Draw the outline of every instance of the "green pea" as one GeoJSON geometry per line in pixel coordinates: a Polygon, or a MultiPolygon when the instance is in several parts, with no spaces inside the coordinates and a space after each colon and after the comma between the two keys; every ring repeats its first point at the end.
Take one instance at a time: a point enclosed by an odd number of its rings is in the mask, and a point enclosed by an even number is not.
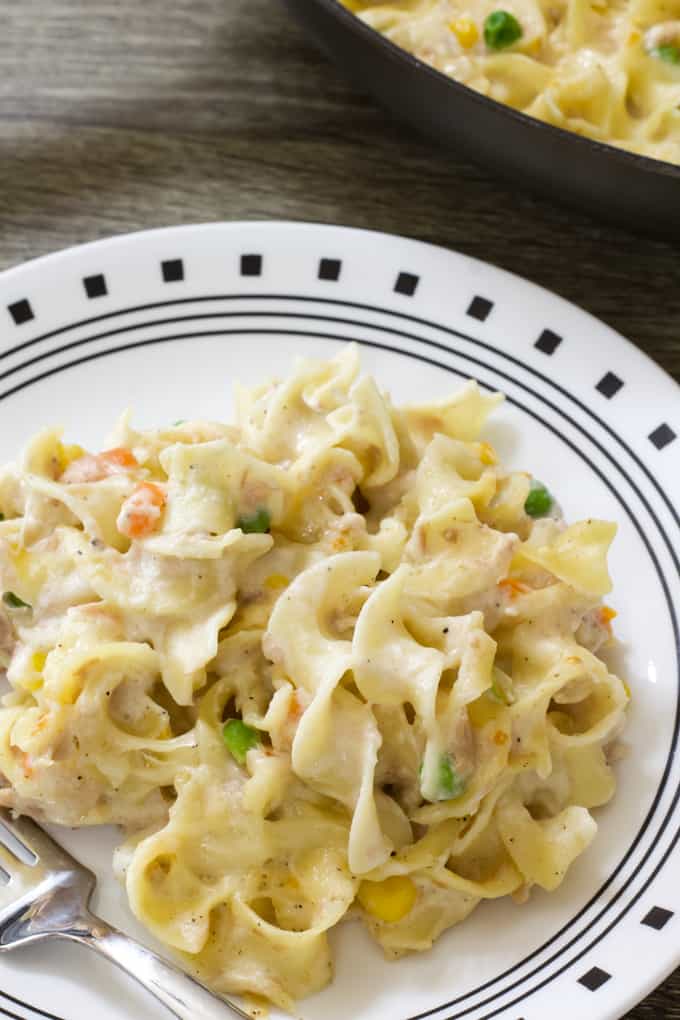
{"type": "Polygon", "coordinates": [[[32,608],[28,603],[23,600],[12,591],[5,591],[2,597],[4,604],[13,609],[28,608],[28,609],[32,608]]]}
{"type": "Polygon", "coordinates": [[[652,51],[652,55],[667,63],[674,64],[680,64],[680,47],[672,44],[668,44],[657,47],[652,51]]]}
{"type": "Polygon", "coordinates": [[[256,533],[269,533],[271,526],[271,516],[268,510],[262,507],[257,509],[252,515],[245,515],[238,518],[236,526],[242,530],[245,534],[256,533]]]}
{"type": "Polygon", "coordinates": [[[439,800],[452,799],[460,796],[464,791],[466,786],[466,782],[457,772],[448,754],[443,754],[440,759],[438,769],[438,780],[439,800]]]}
{"type": "Polygon", "coordinates": [[[506,696],[497,681],[494,681],[490,689],[490,695],[492,699],[499,703],[503,704],[507,704],[506,696]]]}
{"type": "Polygon", "coordinates": [[[515,43],[522,35],[522,29],[516,17],[507,11],[499,10],[492,12],[484,21],[484,37],[486,45],[490,49],[498,50],[506,48],[515,43]]]}
{"type": "Polygon", "coordinates": [[[228,750],[237,762],[241,765],[245,764],[247,752],[260,743],[260,737],[258,731],[237,719],[230,719],[223,728],[223,738],[228,750]]]}
{"type": "MultiPolygon", "coordinates": [[[[449,754],[442,754],[437,764],[436,775],[435,794],[430,796],[424,795],[428,800],[439,801],[457,798],[463,793],[467,785],[467,781],[459,775],[449,754]]],[[[419,770],[419,776],[422,782],[424,766],[422,763],[419,770]]]]}
{"type": "Polygon", "coordinates": [[[531,489],[526,499],[524,507],[525,512],[530,516],[536,518],[544,515],[548,513],[552,507],[553,503],[553,499],[547,487],[540,482],[533,480],[531,484],[531,489]]]}
{"type": "Polygon", "coordinates": [[[513,697],[510,678],[505,675],[498,667],[494,667],[493,671],[492,684],[487,692],[487,696],[493,701],[507,706],[512,703],[513,697]]]}

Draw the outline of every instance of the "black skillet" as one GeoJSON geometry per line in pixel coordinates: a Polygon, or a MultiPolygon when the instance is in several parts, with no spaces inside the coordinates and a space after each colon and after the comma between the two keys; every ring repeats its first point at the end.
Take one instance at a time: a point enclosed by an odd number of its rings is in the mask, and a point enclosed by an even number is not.
{"type": "Polygon", "coordinates": [[[395,115],[433,138],[490,167],[511,182],[634,229],[680,238],[680,166],[629,153],[538,121],[487,98],[441,74],[375,32],[335,0],[284,0],[292,12],[305,24],[320,45],[363,90],[372,94],[395,115]]]}

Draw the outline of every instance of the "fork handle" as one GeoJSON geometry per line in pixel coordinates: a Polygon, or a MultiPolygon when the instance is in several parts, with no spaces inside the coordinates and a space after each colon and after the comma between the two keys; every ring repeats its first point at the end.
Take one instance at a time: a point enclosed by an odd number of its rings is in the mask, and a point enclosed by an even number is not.
{"type": "Polygon", "coordinates": [[[178,1020],[223,1020],[225,1005],[236,1015],[251,1020],[250,1016],[237,1006],[213,993],[202,984],[176,966],[100,919],[91,916],[81,930],[72,930],[69,934],[72,939],[96,951],[133,978],[159,1000],[178,1020]]]}

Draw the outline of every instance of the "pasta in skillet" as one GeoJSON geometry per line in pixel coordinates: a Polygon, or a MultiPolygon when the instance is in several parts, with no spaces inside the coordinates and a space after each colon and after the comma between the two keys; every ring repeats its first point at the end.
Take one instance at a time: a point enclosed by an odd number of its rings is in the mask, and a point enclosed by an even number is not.
{"type": "Polygon", "coordinates": [[[291,378],[237,391],[235,425],[193,421],[140,433],[123,416],[106,451],[95,455],[63,443],[59,430],[44,430],[0,476],[0,565],[3,594],[0,649],[10,688],[0,712],[0,803],[40,819],[78,827],[115,822],[126,830],[115,864],[137,918],[217,991],[263,996],[285,1009],[330,981],[332,964],[326,932],[348,916],[360,916],[389,958],[429,948],[444,930],[463,920],[481,901],[510,895],[522,903],[534,886],[553,891],[597,832],[591,810],[609,801],[616,786],[608,754],[623,725],[628,691],[596,653],[611,638],[606,557],[616,526],[593,518],[567,526],[546,489],[526,474],[507,471],[479,433],[501,398],[469,383],[447,400],[397,409],[371,378],[360,374],[357,349],[352,345],[327,362],[301,361],[291,378]]]}
{"type": "Polygon", "coordinates": [[[507,0],[351,0],[341,1],[371,26],[440,71],[491,98],[551,124],[593,139],[672,163],[680,163],[680,0],[507,0]]]}

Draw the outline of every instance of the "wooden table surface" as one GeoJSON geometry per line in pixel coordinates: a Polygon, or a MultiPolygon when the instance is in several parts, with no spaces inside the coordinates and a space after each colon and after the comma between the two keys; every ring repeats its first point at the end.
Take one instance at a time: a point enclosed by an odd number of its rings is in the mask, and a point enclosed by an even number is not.
{"type": "MultiPolygon", "coordinates": [[[[680,379],[680,261],[673,243],[641,237],[505,189],[488,172],[412,135],[346,84],[340,72],[325,62],[285,14],[278,0],[0,0],[0,269],[69,245],[146,227],[224,219],[285,218],[338,223],[390,231],[445,245],[514,271],[574,301],[622,332],[680,379]]],[[[680,1020],[680,970],[628,1016],[630,1020],[680,1020]]]]}

